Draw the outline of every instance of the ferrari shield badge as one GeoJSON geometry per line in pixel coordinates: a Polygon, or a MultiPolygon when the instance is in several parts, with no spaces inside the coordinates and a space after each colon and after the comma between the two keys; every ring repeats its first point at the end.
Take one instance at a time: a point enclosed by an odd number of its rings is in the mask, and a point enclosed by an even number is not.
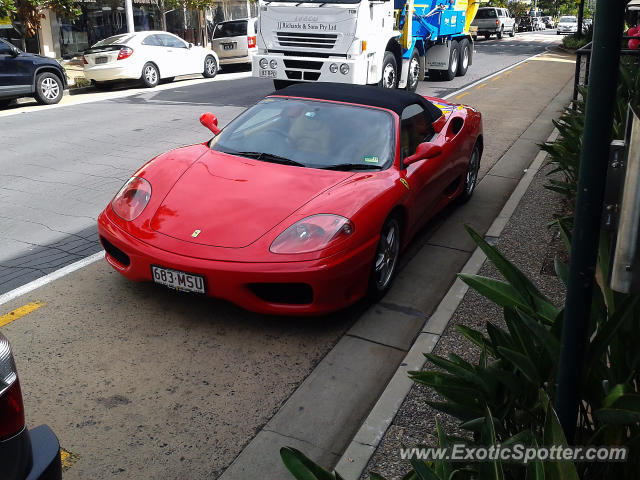
{"type": "Polygon", "coordinates": [[[198,236],[201,232],[201,230],[197,229],[191,234],[192,239],[193,238],[199,237],[198,236]]]}
{"type": "Polygon", "coordinates": [[[407,180],[403,178],[401,178],[400,181],[407,189],[408,190],[410,190],[410,188],[409,184],[407,180]]]}

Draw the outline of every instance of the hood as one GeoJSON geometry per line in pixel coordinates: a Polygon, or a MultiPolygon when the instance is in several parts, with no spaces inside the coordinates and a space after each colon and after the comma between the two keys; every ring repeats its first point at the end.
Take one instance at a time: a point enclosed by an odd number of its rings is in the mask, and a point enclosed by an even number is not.
{"type": "Polygon", "coordinates": [[[172,187],[154,214],[150,225],[153,230],[176,239],[204,245],[232,248],[242,248],[254,242],[305,204],[324,191],[352,176],[353,172],[328,171],[282,165],[238,157],[210,150],[191,166],[172,187]]]}

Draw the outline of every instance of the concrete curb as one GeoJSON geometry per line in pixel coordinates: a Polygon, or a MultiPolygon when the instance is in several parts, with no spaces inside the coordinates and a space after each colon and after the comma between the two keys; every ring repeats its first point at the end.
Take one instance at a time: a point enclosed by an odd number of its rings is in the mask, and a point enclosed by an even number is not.
{"type": "MultiPolygon", "coordinates": [[[[356,480],[360,478],[409,392],[413,384],[408,375],[409,371],[421,370],[427,362],[423,353],[429,353],[433,350],[465,295],[469,287],[458,278],[447,292],[434,313],[425,323],[420,333],[375,405],[336,465],[334,470],[347,479],[356,480]]],[[[487,232],[485,237],[495,238],[499,237],[546,158],[546,152],[540,151],[537,155],[487,232]]],[[[477,247],[462,269],[460,273],[477,274],[486,260],[486,255],[477,247]]],[[[557,138],[559,132],[555,129],[546,141],[551,142],[557,138]]]]}

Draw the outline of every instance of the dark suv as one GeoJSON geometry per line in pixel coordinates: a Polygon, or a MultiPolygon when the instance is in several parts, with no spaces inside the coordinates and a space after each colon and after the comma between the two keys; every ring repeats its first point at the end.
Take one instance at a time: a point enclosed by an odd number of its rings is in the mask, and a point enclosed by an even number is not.
{"type": "Polygon", "coordinates": [[[57,103],[62,99],[63,91],[68,87],[64,68],[54,59],[24,52],[5,40],[0,39],[0,107],[8,105],[11,100],[21,97],[32,96],[41,104],[52,104],[57,103]]]}

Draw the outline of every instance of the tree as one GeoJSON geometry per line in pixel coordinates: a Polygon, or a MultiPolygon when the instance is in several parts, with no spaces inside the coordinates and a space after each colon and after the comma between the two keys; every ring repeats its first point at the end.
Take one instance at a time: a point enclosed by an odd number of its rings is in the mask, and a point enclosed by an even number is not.
{"type": "Polygon", "coordinates": [[[76,18],[80,15],[81,11],[75,4],[73,0],[0,0],[0,17],[6,17],[10,18],[12,25],[20,34],[22,38],[24,49],[24,38],[33,38],[40,27],[41,18],[44,18],[44,11],[48,9],[72,19],[76,18]]]}

